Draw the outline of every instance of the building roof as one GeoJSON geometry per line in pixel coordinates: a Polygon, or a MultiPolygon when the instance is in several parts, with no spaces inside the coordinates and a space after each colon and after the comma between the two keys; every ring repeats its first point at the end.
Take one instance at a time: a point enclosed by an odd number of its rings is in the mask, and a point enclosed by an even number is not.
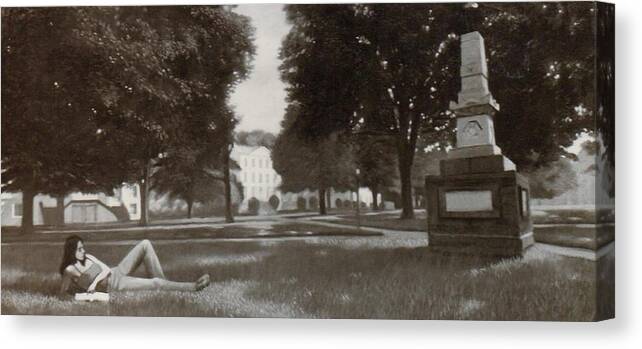
{"type": "Polygon", "coordinates": [[[270,150],[264,146],[247,146],[243,145],[235,144],[230,155],[230,156],[233,160],[238,161],[240,156],[243,155],[250,155],[258,151],[265,153],[270,154],[270,150]]]}

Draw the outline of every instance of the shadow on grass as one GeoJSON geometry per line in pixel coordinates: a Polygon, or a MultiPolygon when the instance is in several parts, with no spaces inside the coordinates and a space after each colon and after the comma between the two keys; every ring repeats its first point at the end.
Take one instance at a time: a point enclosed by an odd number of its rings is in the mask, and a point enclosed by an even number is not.
{"type": "Polygon", "coordinates": [[[293,304],[307,317],[326,318],[444,319],[589,321],[596,318],[595,263],[583,260],[553,256],[534,249],[523,259],[496,259],[471,256],[445,256],[429,252],[425,248],[361,251],[338,249],[299,248],[286,253],[272,254],[254,272],[261,280],[248,295],[254,297],[293,304]]]}

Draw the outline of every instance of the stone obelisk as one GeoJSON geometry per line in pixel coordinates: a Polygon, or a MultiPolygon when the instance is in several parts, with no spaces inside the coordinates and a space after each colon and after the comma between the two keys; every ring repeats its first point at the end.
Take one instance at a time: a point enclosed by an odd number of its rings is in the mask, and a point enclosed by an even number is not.
{"type": "MultiPolygon", "coordinates": [[[[449,153],[449,158],[462,158],[478,156],[501,155],[501,149],[495,144],[494,127],[493,119],[495,114],[499,109],[499,105],[493,97],[489,89],[488,80],[488,71],[485,53],[484,39],[477,31],[461,35],[461,66],[460,70],[461,84],[461,90],[458,95],[458,102],[451,102],[450,108],[457,117],[457,147],[449,153]]],[[[514,164],[506,158],[507,170],[515,168],[514,164]]]]}
{"type": "Polygon", "coordinates": [[[440,162],[440,176],[426,176],[426,191],[428,218],[429,245],[431,249],[499,255],[519,255],[529,246],[533,244],[532,225],[530,217],[528,180],[516,172],[516,166],[511,160],[504,156],[495,142],[494,117],[499,108],[489,89],[487,65],[483,38],[477,31],[461,35],[461,88],[457,102],[451,102],[450,109],[456,114],[457,128],[457,145],[448,154],[448,158],[440,162]]]}

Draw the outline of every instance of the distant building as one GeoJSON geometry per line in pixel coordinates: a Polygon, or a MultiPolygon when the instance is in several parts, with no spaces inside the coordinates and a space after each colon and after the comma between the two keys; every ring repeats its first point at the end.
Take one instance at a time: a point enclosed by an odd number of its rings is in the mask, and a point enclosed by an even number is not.
{"type": "MultiPolygon", "coordinates": [[[[114,196],[109,196],[103,193],[94,193],[90,194],[80,193],[69,194],[64,200],[64,224],[88,224],[118,222],[140,219],[140,196],[138,185],[124,185],[114,190],[114,196]]],[[[2,209],[1,226],[20,226],[23,213],[22,193],[5,193],[1,195],[2,209]]],[[[33,209],[33,225],[55,225],[57,200],[52,196],[39,194],[34,198],[33,209]]]]}
{"type": "Polygon", "coordinates": [[[241,145],[235,145],[230,156],[239,165],[240,169],[233,172],[236,177],[237,181],[241,183],[243,187],[243,201],[241,202],[239,210],[242,212],[247,212],[249,201],[254,198],[260,202],[264,203],[277,199],[279,203],[274,210],[278,210],[282,201],[282,196],[278,186],[281,184],[281,178],[274,169],[271,158],[271,153],[269,149],[263,146],[258,146],[254,147],[241,145]]]}
{"type": "MultiPolygon", "coordinates": [[[[250,200],[255,199],[260,203],[259,214],[273,213],[282,210],[313,210],[318,209],[319,205],[318,191],[308,189],[298,192],[282,192],[279,187],[281,183],[281,178],[273,167],[270,150],[263,146],[253,146],[235,145],[230,157],[237,162],[240,169],[233,172],[243,187],[243,200],[238,211],[243,213],[248,212],[250,200]],[[270,201],[278,203],[275,208],[269,205],[270,201]]],[[[328,191],[329,204],[327,208],[348,208],[353,206],[356,201],[356,193],[349,191],[339,192],[330,187],[328,191]]],[[[360,188],[360,201],[369,207],[372,203],[372,194],[365,188],[360,188]]]]}

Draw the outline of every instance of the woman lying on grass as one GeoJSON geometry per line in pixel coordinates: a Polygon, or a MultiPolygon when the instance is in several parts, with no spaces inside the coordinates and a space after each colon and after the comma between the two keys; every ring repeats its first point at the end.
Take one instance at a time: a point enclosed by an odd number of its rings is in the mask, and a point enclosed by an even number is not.
{"type": "Polygon", "coordinates": [[[116,267],[111,268],[95,257],[85,252],[83,240],[75,234],[66,238],[63,257],[59,271],[62,276],[61,293],[67,293],[73,284],[85,292],[92,293],[97,291],[102,292],[137,290],[165,290],[188,291],[200,291],[209,285],[210,279],[208,273],[202,276],[195,282],[177,282],[166,280],[158,258],[149,240],[143,240],[134,247],[116,267]],[[129,276],[143,263],[148,274],[148,278],[142,278],[129,276]]]}

